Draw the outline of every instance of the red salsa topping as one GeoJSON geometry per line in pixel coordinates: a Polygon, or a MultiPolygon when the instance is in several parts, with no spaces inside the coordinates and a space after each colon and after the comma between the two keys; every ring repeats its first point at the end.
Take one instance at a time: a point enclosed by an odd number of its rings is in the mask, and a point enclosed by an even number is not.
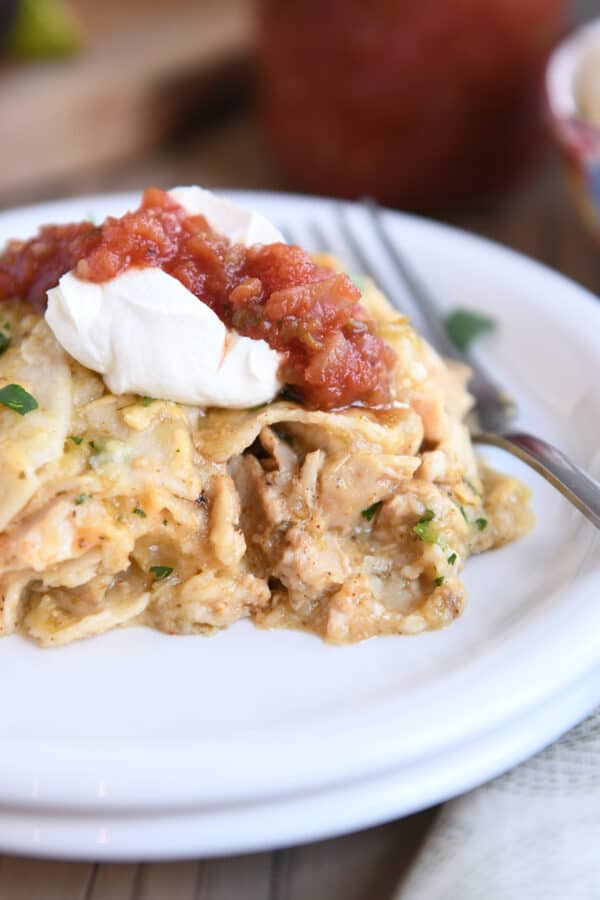
{"type": "Polygon", "coordinates": [[[360,303],[360,292],[348,276],[315,264],[305,250],[281,243],[244,247],[215,232],[201,215],[190,215],[164,191],[149,188],[144,194],[140,208],[119,218],[108,217],[101,227],[87,222],[62,226],[45,226],[28,242],[11,241],[0,258],[0,300],[20,296],[42,312],[45,306],[47,290],[56,285],[61,275],[74,268],[80,278],[96,282],[109,280],[130,267],[158,266],[182,282],[193,294],[212,308],[222,321],[242,335],[264,340],[283,355],[279,375],[295,398],[313,408],[330,409],[358,403],[375,407],[389,403],[393,352],[377,334],[374,322],[360,303]]]}

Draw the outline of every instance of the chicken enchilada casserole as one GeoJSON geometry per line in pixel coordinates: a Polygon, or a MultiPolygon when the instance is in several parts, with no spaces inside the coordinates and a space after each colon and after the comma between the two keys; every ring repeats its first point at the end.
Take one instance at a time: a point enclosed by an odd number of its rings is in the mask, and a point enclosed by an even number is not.
{"type": "Polygon", "coordinates": [[[10,241],[0,257],[0,630],[21,633],[46,646],[55,646],[125,625],[148,625],[170,634],[206,634],[249,617],[259,626],[303,628],[339,645],[383,634],[414,634],[449,624],[462,612],[467,597],[459,574],[469,556],[520,538],[533,526],[527,488],[514,478],[494,472],[476,458],[464,419],[471,406],[465,367],[439,357],[367,278],[355,283],[336,260],[287,245],[270,222],[196,187],[146,191],[139,208],[117,219],[44,227],[28,241],[10,241]]]}

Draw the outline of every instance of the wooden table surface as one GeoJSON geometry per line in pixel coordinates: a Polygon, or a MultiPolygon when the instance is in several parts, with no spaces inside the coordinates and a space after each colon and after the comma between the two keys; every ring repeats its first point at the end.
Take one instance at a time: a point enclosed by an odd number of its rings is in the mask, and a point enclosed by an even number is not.
{"type": "MultiPolygon", "coordinates": [[[[208,900],[352,900],[389,900],[435,816],[435,809],[348,836],[279,851],[231,858],[154,864],[118,864],[68,863],[3,856],[0,860],[0,900],[208,900]]],[[[177,183],[201,183],[215,187],[226,186],[276,190],[287,186],[276,176],[250,116],[241,114],[207,135],[193,136],[127,165],[80,180],[53,184],[44,192],[0,195],[0,208],[60,196],[136,188],[151,184],[167,187],[177,183]]],[[[501,200],[462,213],[445,216],[447,221],[502,242],[552,266],[600,295],[600,250],[585,232],[571,206],[556,160],[550,152],[536,174],[523,186],[501,200]]],[[[591,12],[597,0],[580,0],[582,18],[591,12]]]]}

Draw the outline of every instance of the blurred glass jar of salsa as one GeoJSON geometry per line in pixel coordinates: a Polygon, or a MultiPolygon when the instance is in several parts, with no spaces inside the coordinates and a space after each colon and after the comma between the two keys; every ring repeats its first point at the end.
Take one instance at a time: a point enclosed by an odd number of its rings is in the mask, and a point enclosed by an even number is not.
{"type": "Polygon", "coordinates": [[[506,186],[535,160],[543,131],[543,72],[548,52],[565,30],[568,0],[260,0],[259,93],[260,113],[269,144],[286,175],[302,190],[344,196],[370,193],[389,204],[423,208],[479,198],[506,186]]]}

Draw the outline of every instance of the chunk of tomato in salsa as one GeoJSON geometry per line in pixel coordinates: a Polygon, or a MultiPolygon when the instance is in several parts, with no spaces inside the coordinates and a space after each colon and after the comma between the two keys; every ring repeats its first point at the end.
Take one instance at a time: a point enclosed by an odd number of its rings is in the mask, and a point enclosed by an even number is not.
{"type": "Polygon", "coordinates": [[[36,236],[27,241],[10,240],[0,256],[0,299],[18,298],[29,303],[38,311],[43,311],[46,304],[46,291],[56,285],[61,276],[74,267],[77,262],[91,252],[101,242],[101,229],[89,222],[63,225],[47,225],[40,228],[36,236]]]}
{"type": "Polygon", "coordinates": [[[390,373],[394,362],[394,354],[375,333],[375,325],[360,302],[360,291],[347,276],[315,265],[301,248],[279,244],[249,248],[246,258],[245,273],[250,277],[231,292],[231,325],[241,333],[266,340],[272,347],[286,354],[280,372],[286,383],[297,387],[301,395],[313,406],[323,408],[346,406],[358,401],[371,405],[385,405],[389,400],[390,373]]]}
{"type": "Polygon", "coordinates": [[[303,249],[281,243],[244,247],[215,232],[202,215],[190,215],[165,192],[153,188],[145,191],[140,208],[119,218],[108,217],[101,227],[86,223],[63,226],[46,226],[29,242],[12,242],[0,257],[0,299],[19,296],[43,311],[47,290],[72,268],[80,278],[101,283],[132,267],[159,267],[182,282],[195,296],[212,308],[222,321],[242,335],[263,340],[283,355],[279,375],[298,400],[313,408],[330,409],[356,404],[379,406],[389,404],[394,352],[377,336],[375,324],[360,303],[360,291],[347,276],[315,264],[303,249]]]}

